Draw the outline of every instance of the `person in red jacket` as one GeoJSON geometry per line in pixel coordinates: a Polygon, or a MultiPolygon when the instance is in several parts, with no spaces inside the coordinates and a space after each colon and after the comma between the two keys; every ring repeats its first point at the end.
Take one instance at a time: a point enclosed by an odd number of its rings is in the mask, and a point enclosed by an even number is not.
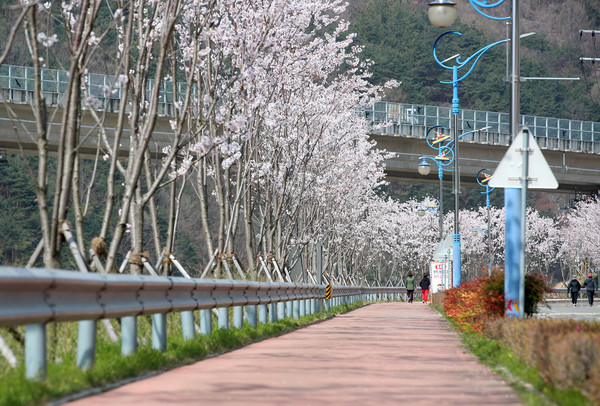
{"type": "Polygon", "coordinates": [[[422,295],[423,303],[427,303],[428,301],[428,296],[430,285],[430,281],[426,272],[419,284],[422,290],[422,295]]]}

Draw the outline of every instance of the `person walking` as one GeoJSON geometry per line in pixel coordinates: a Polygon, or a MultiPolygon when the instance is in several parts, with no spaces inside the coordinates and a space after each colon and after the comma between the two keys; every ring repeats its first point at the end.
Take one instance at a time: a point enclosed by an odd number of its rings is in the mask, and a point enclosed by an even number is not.
{"type": "Polygon", "coordinates": [[[594,298],[594,294],[596,289],[596,282],[592,277],[592,273],[588,273],[588,280],[587,278],[584,282],[584,286],[586,287],[586,294],[587,292],[589,306],[592,307],[593,305],[594,298]]]}
{"type": "Polygon", "coordinates": [[[423,303],[427,303],[428,301],[428,296],[430,285],[430,281],[426,272],[420,282],[420,286],[422,290],[422,295],[423,303]]]}
{"type": "Polygon", "coordinates": [[[576,306],[580,289],[581,289],[581,285],[580,283],[575,276],[574,276],[572,280],[570,282],[567,287],[568,291],[567,293],[572,295],[571,296],[573,306],[576,306]]]}
{"type": "Polygon", "coordinates": [[[406,281],[407,297],[408,304],[413,302],[415,285],[415,279],[412,272],[409,271],[406,281]]]}

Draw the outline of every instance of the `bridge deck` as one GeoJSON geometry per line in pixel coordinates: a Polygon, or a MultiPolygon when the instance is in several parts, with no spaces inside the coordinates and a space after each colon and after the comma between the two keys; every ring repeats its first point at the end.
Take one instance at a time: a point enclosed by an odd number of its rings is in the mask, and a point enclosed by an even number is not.
{"type": "Polygon", "coordinates": [[[486,404],[503,405],[522,404],[507,384],[461,348],[458,336],[437,313],[424,304],[415,302],[374,304],[282,336],[260,342],[226,354],[186,366],[91,397],[68,403],[74,405],[162,405],[166,404],[189,405],[205,404],[236,405],[378,404],[486,404]]]}

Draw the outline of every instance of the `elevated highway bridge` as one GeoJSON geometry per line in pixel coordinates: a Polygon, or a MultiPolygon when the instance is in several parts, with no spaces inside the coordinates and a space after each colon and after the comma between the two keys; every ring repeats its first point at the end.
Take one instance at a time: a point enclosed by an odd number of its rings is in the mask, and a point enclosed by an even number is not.
{"type": "MultiPolygon", "coordinates": [[[[369,134],[379,147],[395,153],[395,157],[387,161],[386,172],[390,180],[409,182],[438,182],[437,171],[433,168],[432,173],[425,177],[418,174],[417,168],[420,156],[434,156],[437,152],[429,147],[425,141],[427,130],[435,125],[447,128],[441,131],[450,135],[451,109],[446,107],[387,102],[379,102],[368,108],[357,108],[357,113],[365,116],[371,125],[369,134]]],[[[600,122],[593,122],[534,116],[521,115],[521,123],[529,127],[559,183],[559,191],[587,194],[597,194],[600,186],[600,122]]],[[[475,178],[478,171],[483,168],[495,169],[512,141],[509,131],[509,114],[503,113],[462,109],[460,113],[459,124],[463,132],[484,129],[465,136],[460,141],[460,162],[461,183],[465,185],[476,185],[475,178]]],[[[36,152],[34,116],[30,105],[33,95],[33,79],[31,68],[4,65],[0,67],[0,80],[5,102],[0,108],[0,149],[16,153],[21,147],[27,154],[36,152]]],[[[61,79],[64,72],[45,69],[42,73],[44,96],[49,109],[49,151],[56,151],[60,127],[61,93],[61,79]]],[[[102,113],[106,116],[105,125],[108,132],[115,126],[121,88],[114,87],[115,79],[109,75],[88,74],[89,92],[102,102],[102,113]],[[118,90],[106,97],[106,89],[111,87],[118,90]]],[[[166,84],[160,93],[159,116],[150,149],[159,155],[162,147],[171,144],[172,132],[169,125],[169,117],[173,111],[174,105],[169,97],[170,89],[166,84]]],[[[82,117],[82,139],[80,151],[83,155],[96,155],[98,128],[90,112],[84,110],[82,117]]],[[[122,155],[127,155],[128,137],[124,137],[122,155]]],[[[447,173],[444,178],[451,179],[451,173],[447,173]]]]}

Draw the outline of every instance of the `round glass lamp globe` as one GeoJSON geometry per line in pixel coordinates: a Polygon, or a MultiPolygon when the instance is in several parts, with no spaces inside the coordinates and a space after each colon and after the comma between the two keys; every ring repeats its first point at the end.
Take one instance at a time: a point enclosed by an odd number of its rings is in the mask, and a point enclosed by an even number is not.
{"type": "Polygon", "coordinates": [[[418,171],[421,175],[425,176],[429,174],[431,169],[430,165],[426,162],[423,162],[418,165],[418,171]]]}
{"type": "Polygon", "coordinates": [[[428,17],[430,22],[437,27],[442,28],[448,27],[453,24],[457,17],[455,6],[456,4],[451,1],[447,0],[436,0],[429,3],[428,17]]]}

